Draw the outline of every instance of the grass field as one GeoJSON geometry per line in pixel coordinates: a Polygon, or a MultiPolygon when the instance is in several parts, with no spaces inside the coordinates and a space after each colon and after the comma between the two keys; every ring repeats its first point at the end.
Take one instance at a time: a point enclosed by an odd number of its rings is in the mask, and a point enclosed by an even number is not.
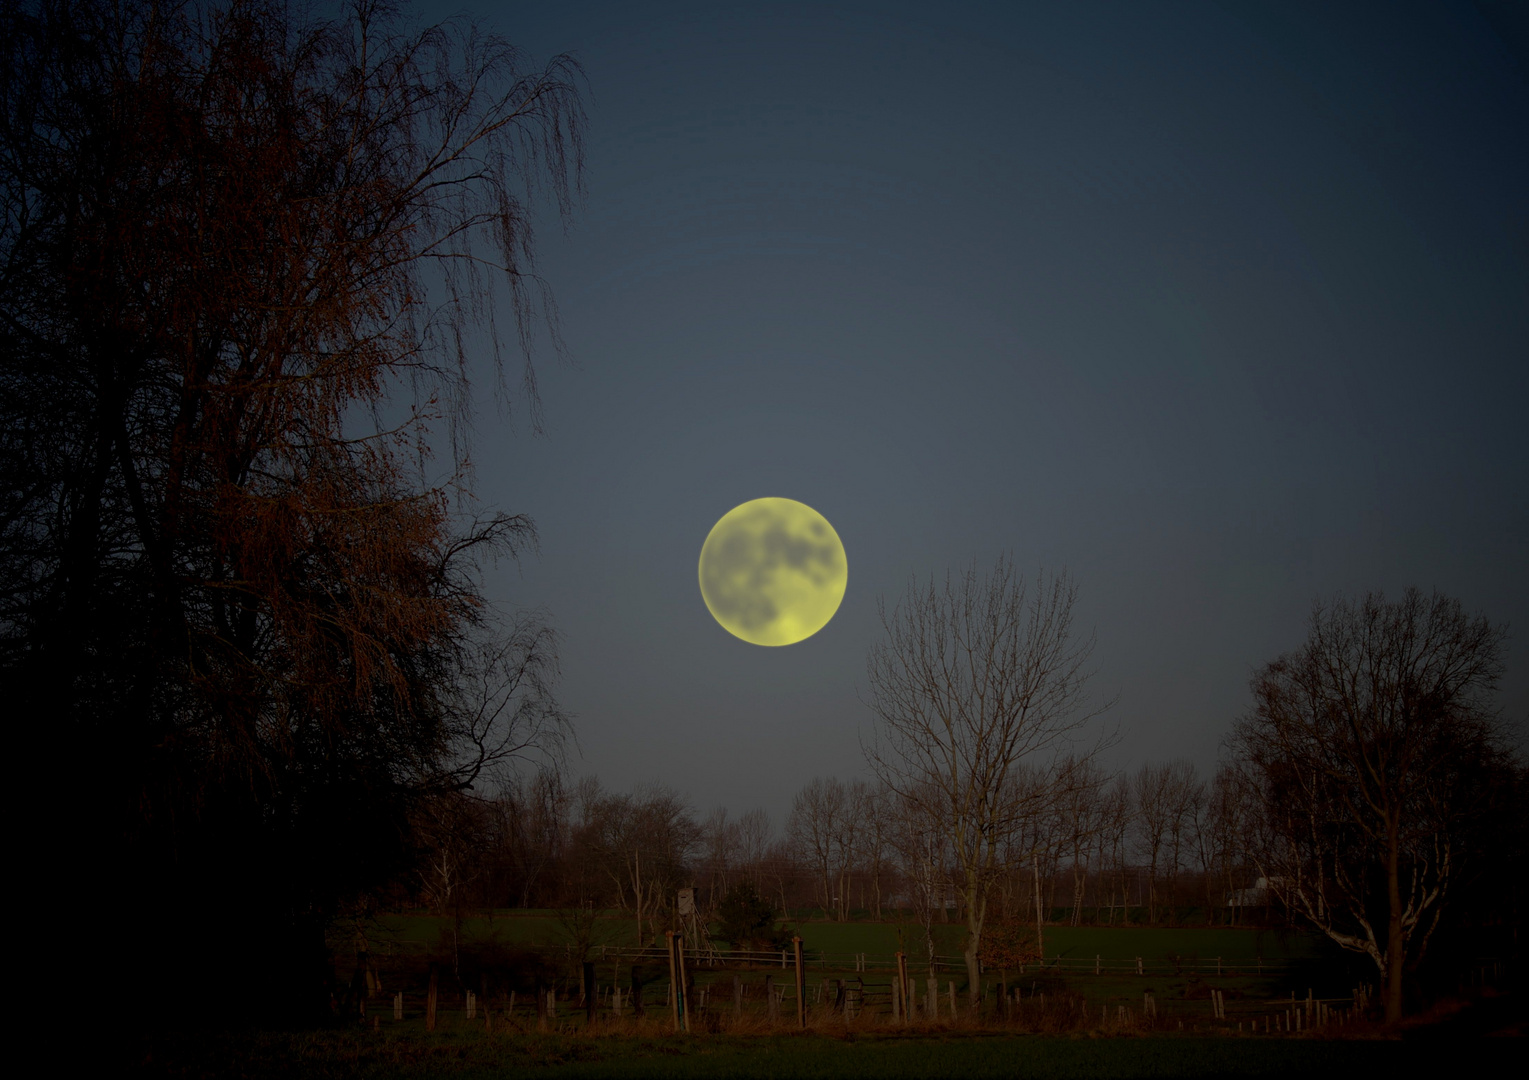
{"type": "MultiPolygon", "coordinates": [[[[1045,955],[1125,961],[1140,956],[1154,960],[1171,955],[1193,958],[1225,957],[1228,962],[1315,958],[1321,951],[1321,942],[1311,934],[1296,931],[1218,927],[1137,927],[1049,926],[1045,928],[1045,955]]],[[[922,928],[910,921],[798,922],[793,924],[807,949],[835,954],[866,953],[885,958],[900,950],[921,958],[924,949],[922,928]]],[[[520,945],[561,945],[569,936],[553,911],[516,911],[463,919],[462,939],[520,945]]],[[[372,937],[386,948],[436,948],[454,924],[450,919],[424,915],[383,915],[377,921],[372,937]]],[[[600,919],[597,925],[596,943],[626,947],[636,944],[635,920],[628,917],[600,919]]],[[[965,934],[964,925],[942,924],[935,927],[936,951],[947,956],[959,954],[965,934]]]]}
{"type": "MultiPolygon", "coordinates": [[[[1228,1018],[1267,1016],[1274,1001],[1292,994],[1334,998],[1352,993],[1352,969],[1333,961],[1332,950],[1314,936],[1290,931],[1231,928],[1046,927],[1046,956],[1076,962],[1068,971],[1007,972],[1008,985],[1028,996],[1071,994],[1093,1010],[1142,1007],[1144,994],[1152,994],[1161,1015],[1197,1018],[1210,1009],[1212,987],[1226,996],[1228,1018]],[[1093,974],[1093,958],[1104,960],[1103,974],[1093,974]],[[1145,975],[1134,973],[1136,957],[1144,958],[1145,975]]],[[[906,922],[797,922],[809,955],[808,984],[820,996],[822,980],[860,975],[884,994],[876,1007],[889,1011],[891,966],[895,952],[905,950],[921,994],[929,974],[921,928],[906,922]],[[857,972],[854,958],[862,953],[868,961],[864,972],[857,972]]],[[[440,960],[449,954],[451,921],[422,915],[383,917],[372,936],[386,988],[419,994],[426,952],[440,960]]],[[[553,912],[515,912],[463,920],[460,943],[467,952],[483,947],[547,947],[554,954],[569,934],[553,912]]],[[[965,928],[947,923],[937,927],[936,950],[944,959],[936,973],[944,995],[954,980],[959,997],[966,997],[966,973],[958,957],[965,928]]],[[[628,947],[636,937],[632,919],[601,919],[595,942],[628,947]]],[[[696,967],[698,987],[731,982],[731,971],[713,972],[696,967]]],[[[599,963],[596,975],[603,987],[622,974],[612,962],[599,963]]],[[[760,969],[746,976],[756,998],[766,970],[760,969]]],[[[1001,973],[988,972],[983,984],[990,995],[1001,973]]],[[[467,975],[465,988],[485,992],[476,975],[467,975]]],[[[337,969],[344,974],[346,957],[337,949],[337,969]]],[[[490,984],[503,988],[504,982],[490,977],[490,984]]]]}
{"type": "Polygon", "coordinates": [[[1280,1077],[1307,1075],[1424,1075],[1460,1054],[1455,1042],[1167,1037],[1106,1038],[996,1035],[945,1035],[832,1038],[818,1035],[676,1038],[529,1036],[494,1038],[457,1031],[423,1037],[413,1034],[359,1032],[186,1037],[149,1043],[137,1064],[144,1073],[167,1076],[231,1075],[260,1078],[296,1075],[374,1080],[524,1076],[543,1078],[804,1078],[975,1078],[1280,1077]]]}
{"type": "MultiPolygon", "coordinates": [[[[993,991],[997,973],[985,975],[983,1005],[970,1009],[960,965],[940,971],[939,1019],[892,1023],[887,992],[866,1000],[865,1012],[851,1020],[827,1003],[839,979],[856,977],[841,964],[808,967],[809,1031],[796,1031],[794,997],[782,1002],[778,1021],[769,1021],[763,991],[767,974],[778,988],[794,985],[789,968],[697,969],[692,1017],[692,1035],[675,1034],[665,1001],[668,974],[650,964],[646,1017],[613,1018],[609,979],[628,983],[630,965],[598,964],[599,1020],[586,1026],[570,965],[556,964],[556,1011],[544,1032],[512,967],[453,973],[447,921],[418,915],[390,917],[374,944],[390,938],[392,954],[375,951],[381,984],[349,1028],[303,1033],[170,1034],[143,1041],[136,1070],[150,1075],[271,1077],[295,1075],[370,1080],[497,1077],[728,1078],[869,1078],[1280,1077],[1307,1075],[1423,1074],[1459,1061],[1459,1038],[1403,1039],[1351,1015],[1314,1033],[1281,1034],[1287,994],[1304,997],[1308,978],[1321,998],[1349,988],[1323,985],[1324,971],[1338,970],[1316,940],[1304,934],[1225,928],[1047,928],[1047,954],[1161,961],[1170,957],[1222,957],[1227,968],[1221,977],[1171,973],[1171,964],[1149,973],[1010,972],[1009,985],[1023,1000],[1002,1020],[993,991]],[[422,990],[428,962],[440,973],[437,1029],[426,1031],[422,990]],[[1260,957],[1288,965],[1264,976],[1250,973],[1246,962],[1260,957]],[[733,978],[744,980],[742,1015],[734,1011],[733,978]],[[476,986],[479,998],[473,1020],[466,1013],[466,991],[476,986]],[[403,992],[404,1020],[393,1019],[392,997],[403,992]],[[1225,1015],[1216,1017],[1211,989],[1225,997],[1225,1015]],[[953,1019],[946,1007],[953,982],[959,1006],[953,1019]],[[1143,1015],[1148,993],[1158,1005],[1156,1018],[1143,1015]]],[[[556,957],[567,934],[552,912],[473,919],[462,927],[463,942],[544,947],[538,955],[556,957]]],[[[799,923],[807,947],[839,956],[889,957],[899,946],[897,923],[799,923]]],[[[890,972],[873,969],[859,975],[872,995],[889,989],[890,972]]],[[[961,927],[942,926],[939,949],[957,952],[961,927]]],[[[1474,1033],[1496,1032],[1523,1020],[1497,1017],[1474,1033]]],[[[336,957],[340,974],[348,971],[342,946],[336,957]]],[[[928,971],[913,972],[921,994],[928,971]]]]}

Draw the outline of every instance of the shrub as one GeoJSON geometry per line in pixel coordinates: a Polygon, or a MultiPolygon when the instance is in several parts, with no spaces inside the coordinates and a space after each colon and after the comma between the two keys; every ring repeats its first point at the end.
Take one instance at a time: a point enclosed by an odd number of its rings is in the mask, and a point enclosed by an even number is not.
{"type": "Polygon", "coordinates": [[[718,907],[719,928],[714,936],[729,942],[736,949],[778,950],[789,946],[789,935],[775,927],[774,908],[770,903],[759,897],[752,885],[741,881],[725,895],[718,907]]]}

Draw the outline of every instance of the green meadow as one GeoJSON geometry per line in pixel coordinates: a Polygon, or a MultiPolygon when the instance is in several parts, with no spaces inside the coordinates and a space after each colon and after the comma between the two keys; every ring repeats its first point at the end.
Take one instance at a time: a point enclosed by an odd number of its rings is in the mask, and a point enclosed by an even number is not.
{"type": "MultiPolygon", "coordinates": [[[[1223,958],[1228,962],[1313,959],[1322,953],[1322,943],[1311,934],[1292,930],[1216,927],[1145,927],[1047,926],[1043,932],[1047,958],[1125,960],[1176,957],[1195,959],[1223,958]]],[[[910,920],[832,922],[803,919],[785,924],[802,936],[805,949],[837,958],[863,952],[876,961],[890,959],[898,950],[923,960],[925,948],[922,927],[910,920]]],[[[515,911],[463,918],[459,931],[462,941],[496,942],[516,946],[561,946],[570,940],[568,930],[553,911],[515,911]]],[[[453,919],[421,914],[388,914],[380,917],[367,929],[368,937],[385,951],[435,950],[457,929],[453,919]]],[[[630,947],[636,942],[635,919],[613,916],[598,920],[593,939],[597,946],[630,947]]],[[[959,956],[965,934],[964,926],[946,922],[933,929],[939,956],[959,956]]],[[[350,939],[342,934],[336,942],[341,946],[350,939]]]]}
{"type": "MultiPolygon", "coordinates": [[[[1046,967],[983,974],[981,1017],[994,1014],[998,981],[1021,995],[1023,1009],[1066,1007],[1066,1025],[1138,1017],[1153,1007],[1160,1029],[1193,1032],[1197,1026],[1217,1026],[1230,1031],[1278,1020],[1291,996],[1344,999],[1354,991],[1353,968],[1333,961],[1332,950],[1312,935],[1271,929],[1053,926],[1045,928],[1046,967]],[[1221,1017],[1216,1018],[1213,991],[1222,998],[1221,1017]],[[1143,960],[1143,975],[1134,970],[1137,957],[1143,960]]],[[[560,956],[570,932],[554,912],[513,912],[464,919],[461,923],[422,914],[386,916],[368,934],[387,1000],[399,989],[406,993],[409,1017],[418,1017],[427,959],[462,971],[461,984],[442,982],[441,1015],[460,1015],[466,1008],[465,991],[473,988],[487,1008],[508,1009],[510,984],[492,969],[485,982],[470,958],[498,948],[537,948],[550,956],[566,995],[577,991],[571,953],[560,956]]],[[[910,972],[923,999],[931,977],[937,980],[943,1016],[954,986],[959,1012],[968,1010],[967,974],[959,955],[965,928],[951,923],[936,926],[937,965],[930,971],[920,926],[909,922],[834,921],[795,921],[807,952],[806,983],[812,1003],[832,1000],[839,979],[864,980],[867,1010],[879,1023],[890,1019],[890,990],[895,952],[908,952],[910,972]]],[[[606,992],[614,981],[626,987],[631,969],[607,948],[630,947],[636,936],[631,918],[599,919],[593,938],[597,980],[606,992]]],[[[696,962],[692,969],[701,1000],[732,1002],[736,969],[696,962]]],[[[746,1012],[762,1015],[765,976],[778,987],[791,982],[790,969],[771,964],[744,969],[746,1012]]],[[[648,965],[649,995],[667,995],[667,973],[658,962],[648,965]]],[[[515,1010],[522,1019],[529,1017],[528,987],[520,987],[515,1010]]],[[[336,969],[342,979],[348,974],[346,950],[336,948],[336,969]]]]}

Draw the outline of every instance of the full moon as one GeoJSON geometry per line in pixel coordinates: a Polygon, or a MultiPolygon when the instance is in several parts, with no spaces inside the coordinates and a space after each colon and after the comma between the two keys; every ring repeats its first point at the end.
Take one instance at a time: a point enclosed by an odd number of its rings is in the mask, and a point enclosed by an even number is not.
{"type": "Polygon", "coordinates": [[[847,590],[847,560],[839,535],[821,514],[801,502],[784,498],[759,498],[733,508],[714,525],[703,544],[699,562],[699,584],[704,601],[717,622],[736,637],[756,645],[779,646],[792,644],[812,636],[831,620],[847,590]]]}

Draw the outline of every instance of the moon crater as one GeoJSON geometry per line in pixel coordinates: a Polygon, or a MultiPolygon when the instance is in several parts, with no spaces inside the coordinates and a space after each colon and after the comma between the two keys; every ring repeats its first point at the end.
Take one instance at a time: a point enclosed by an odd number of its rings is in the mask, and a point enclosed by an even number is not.
{"type": "Polygon", "coordinates": [[[717,622],[734,635],[753,644],[773,646],[792,644],[811,636],[832,620],[847,586],[847,559],[838,535],[822,515],[804,503],[782,498],[761,498],[740,505],[723,516],[711,530],[700,553],[699,578],[703,599],[717,622]]]}

